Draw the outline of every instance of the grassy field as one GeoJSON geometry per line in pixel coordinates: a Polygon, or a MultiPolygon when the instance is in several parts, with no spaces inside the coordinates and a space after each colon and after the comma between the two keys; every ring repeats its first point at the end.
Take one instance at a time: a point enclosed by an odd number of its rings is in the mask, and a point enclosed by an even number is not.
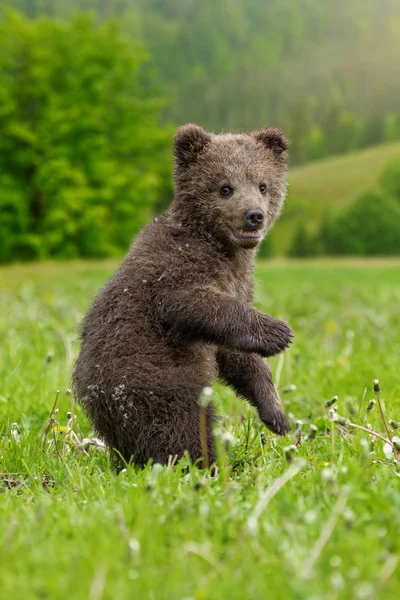
{"type": "Polygon", "coordinates": [[[377,179],[381,170],[389,160],[400,157],[400,142],[395,142],[367,149],[350,154],[313,162],[301,167],[289,169],[289,185],[288,198],[283,215],[272,231],[272,236],[275,248],[279,253],[283,253],[288,249],[294,230],[300,220],[304,220],[311,230],[315,230],[319,223],[321,217],[328,211],[332,215],[355,198],[359,194],[366,190],[377,187],[377,179]]]}
{"type": "Polygon", "coordinates": [[[131,466],[118,475],[111,469],[106,452],[95,446],[87,446],[83,438],[93,439],[90,426],[78,406],[72,432],[66,436],[67,412],[72,410],[72,399],[68,392],[73,361],[78,349],[77,326],[95,291],[112,271],[113,265],[94,263],[36,265],[0,269],[0,416],[2,424],[1,448],[0,590],[3,598],[97,600],[135,598],[187,600],[254,599],[394,599],[400,597],[400,473],[383,450],[383,442],[356,428],[331,423],[323,403],[338,394],[338,413],[387,437],[377,405],[368,414],[365,410],[373,396],[372,381],[379,378],[386,417],[400,422],[400,261],[362,262],[261,263],[257,270],[258,287],[257,302],[265,311],[288,320],[297,334],[291,350],[270,362],[285,406],[293,421],[302,420],[302,433],[278,440],[261,426],[245,402],[235,399],[233,392],[216,384],[214,395],[221,419],[216,431],[221,450],[217,476],[191,468],[148,468],[138,472],[131,466]],[[59,389],[58,410],[51,425],[48,417],[59,389]]]}

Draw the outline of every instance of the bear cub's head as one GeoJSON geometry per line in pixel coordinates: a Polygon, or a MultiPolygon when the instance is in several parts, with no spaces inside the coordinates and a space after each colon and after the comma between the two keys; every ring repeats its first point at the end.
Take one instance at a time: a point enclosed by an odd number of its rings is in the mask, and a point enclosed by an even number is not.
{"type": "Polygon", "coordinates": [[[172,210],[175,216],[186,226],[204,230],[224,243],[243,248],[253,248],[258,245],[281,212],[286,192],[287,172],[287,162],[286,153],[289,143],[279,128],[271,128],[246,134],[213,134],[192,123],[179,128],[175,136],[175,182],[176,192],[172,210]]]}

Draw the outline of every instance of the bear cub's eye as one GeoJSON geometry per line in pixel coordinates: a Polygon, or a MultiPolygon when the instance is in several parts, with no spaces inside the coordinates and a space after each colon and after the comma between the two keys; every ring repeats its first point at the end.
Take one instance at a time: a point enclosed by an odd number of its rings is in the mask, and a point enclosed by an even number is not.
{"type": "Polygon", "coordinates": [[[225,197],[229,196],[233,193],[233,189],[229,186],[227,185],[225,185],[220,188],[220,195],[225,197]]]}
{"type": "Polygon", "coordinates": [[[261,194],[265,194],[267,190],[267,188],[266,184],[263,183],[259,185],[259,187],[261,194]]]}

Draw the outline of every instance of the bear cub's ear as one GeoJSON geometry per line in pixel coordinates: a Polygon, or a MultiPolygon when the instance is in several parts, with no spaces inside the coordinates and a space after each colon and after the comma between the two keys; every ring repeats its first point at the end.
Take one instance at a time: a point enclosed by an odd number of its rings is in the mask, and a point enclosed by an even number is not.
{"type": "Polygon", "coordinates": [[[195,161],[198,154],[207,145],[211,142],[211,135],[199,126],[194,124],[187,124],[180,127],[175,134],[174,139],[174,153],[177,164],[184,166],[189,164],[195,161]]]}
{"type": "Polygon", "coordinates": [[[257,141],[261,142],[265,147],[273,151],[275,155],[279,156],[283,154],[288,149],[289,145],[289,141],[284,135],[282,130],[278,127],[273,127],[255,132],[253,134],[257,141]]]}

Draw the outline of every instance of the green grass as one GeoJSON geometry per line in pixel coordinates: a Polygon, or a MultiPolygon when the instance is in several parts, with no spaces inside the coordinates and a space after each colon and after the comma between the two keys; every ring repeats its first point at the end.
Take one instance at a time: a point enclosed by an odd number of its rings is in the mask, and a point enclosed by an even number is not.
{"type": "MultiPolygon", "coordinates": [[[[77,348],[77,326],[93,295],[113,269],[111,264],[88,263],[35,265],[0,269],[0,409],[3,426],[0,451],[1,462],[0,587],[3,598],[46,599],[218,599],[394,599],[400,596],[400,499],[398,474],[394,466],[372,462],[386,459],[379,439],[372,450],[368,433],[336,430],[333,441],[323,402],[338,394],[338,411],[361,425],[367,420],[379,434],[385,431],[376,406],[366,419],[365,407],[373,396],[372,379],[379,378],[387,417],[400,420],[400,263],[395,261],[365,262],[260,263],[257,302],[265,310],[290,321],[296,333],[294,346],[283,356],[270,361],[285,406],[293,421],[303,419],[303,435],[297,447],[293,464],[288,465],[283,447],[295,443],[295,434],[278,440],[262,428],[245,402],[238,401],[230,390],[216,385],[214,397],[222,420],[217,431],[221,446],[220,468],[216,478],[192,468],[185,475],[180,468],[135,470],[132,466],[117,476],[103,451],[92,447],[85,455],[60,440],[58,457],[51,432],[45,445],[38,433],[46,423],[58,388],[60,392],[58,422],[64,426],[72,398],[66,393],[77,348]],[[315,441],[309,441],[310,423],[319,427],[315,441]],[[234,436],[233,447],[227,448],[227,432],[234,436]],[[11,433],[14,421],[20,425],[20,435],[11,433]]],[[[77,420],[83,435],[90,435],[90,425],[77,407],[77,420]]]]}
{"type": "Polygon", "coordinates": [[[305,221],[311,230],[315,230],[321,217],[327,211],[332,215],[354,199],[357,195],[366,190],[377,187],[377,179],[380,172],[387,162],[396,157],[400,157],[400,142],[395,142],[367,149],[350,154],[313,162],[297,168],[289,169],[289,190],[285,211],[272,232],[274,247],[278,253],[283,253],[288,249],[294,231],[300,219],[305,221]]]}

